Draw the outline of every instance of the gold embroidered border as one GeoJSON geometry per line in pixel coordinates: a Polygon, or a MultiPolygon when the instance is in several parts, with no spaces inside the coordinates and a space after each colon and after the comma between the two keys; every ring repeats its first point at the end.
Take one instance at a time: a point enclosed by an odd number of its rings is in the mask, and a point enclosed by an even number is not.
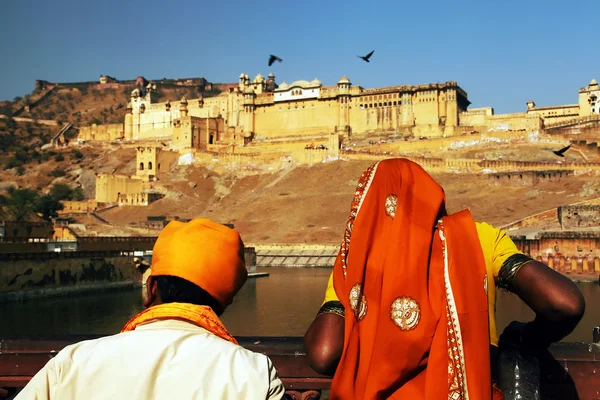
{"type": "Polygon", "coordinates": [[[444,263],[444,273],[446,293],[447,329],[448,363],[448,400],[467,400],[469,399],[464,357],[464,351],[460,329],[460,324],[452,290],[449,274],[449,267],[447,245],[444,230],[443,222],[439,219],[438,224],[438,231],[442,244],[444,263]]]}
{"type": "Polygon", "coordinates": [[[372,181],[379,163],[375,163],[366,170],[363,173],[359,179],[355,193],[352,201],[350,214],[346,226],[344,236],[339,253],[341,259],[344,278],[346,278],[347,260],[349,247],[353,226],[372,181]]]}

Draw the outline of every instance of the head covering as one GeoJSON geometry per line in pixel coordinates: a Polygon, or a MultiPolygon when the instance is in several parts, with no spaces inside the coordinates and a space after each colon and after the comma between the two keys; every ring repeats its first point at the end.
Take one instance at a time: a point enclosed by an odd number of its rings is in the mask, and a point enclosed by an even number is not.
{"type": "Polygon", "coordinates": [[[385,399],[389,398],[466,399],[489,399],[492,393],[490,377],[488,303],[485,290],[485,265],[474,222],[468,211],[446,217],[444,191],[419,165],[404,159],[387,159],[368,168],[358,182],[342,245],[334,266],[333,276],[336,293],[345,308],[344,345],[342,356],[332,383],[331,399],[385,399]]]}
{"type": "Polygon", "coordinates": [[[197,285],[214,297],[224,309],[232,302],[235,295],[247,280],[247,272],[244,259],[244,245],[238,232],[223,225],[207,219],[195,219],[186,223],[172,220],[161,232],[153,248],[151,276],[176,276],[187,280],[197,285]]]}

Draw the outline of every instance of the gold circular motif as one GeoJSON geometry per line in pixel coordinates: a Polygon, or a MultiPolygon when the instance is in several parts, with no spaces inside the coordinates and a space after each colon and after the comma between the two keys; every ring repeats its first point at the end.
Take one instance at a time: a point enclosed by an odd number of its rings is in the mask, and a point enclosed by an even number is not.
{"type": "Polygon", "coordinates": [[[397,204],[397,198],[395,195],[391,194],[389,195],[388,195],[385,201],[385,206],[386,214],[392,218],[392,220],[395,216],[397,204]]]}
{"type": "Polygon", "coordinates": [[[357,320],[359,321],[365,317],[367,310],[367,304],[366,297],[361,294],[361,285],[357,283],[351,289],[349,295],[349,303],[350,307],[353,311],[357,320]]]}
{"type": "Polygon", "coordinates": [[[394,322],[401,330],[408,331],[416,328],[420,320],[420,308],[418,302],[410,297],[403,296],[398,298],[392,303],[390,311],[391,318],[394,322]]]}

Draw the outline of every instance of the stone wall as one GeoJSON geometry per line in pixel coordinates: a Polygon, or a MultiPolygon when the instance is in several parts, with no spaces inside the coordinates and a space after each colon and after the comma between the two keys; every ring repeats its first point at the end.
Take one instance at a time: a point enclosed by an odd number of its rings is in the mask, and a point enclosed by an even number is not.
{"type": "Polygon", "coordinates": [[[19,257],[2,256],[2,268],[0,268],[0,301],[15,300],[25,297],[40,296],[65,293],[84,289],[88,286],[93,286],[99,289],[125,283],[131,286],[139,283],[140,279],[130,257],[118,256],[107,254],[90,257],[78,252],[67,252],[65,253],[46,253],[24,254],[19,257]]]}
{"type": "Polygon", "coordinates": [[[512,237],[519,250],[544,263],[559,272],[575,280],[586,280],[597,281],[600,274],[600,233],[572,232],[542,232],[533,239],[527,239],[523,237],[512,237]]]}
{"type": "Polygon", "coordinates": [[[102,204],[95,200],[71,201],[63,200],[61,202],[63,206],[63,210],[58,211],[58,214],[81,213],[86,213],[95,212],[98,208],[102,206],[102,204]]]}
{"type": "Polygon", "coordinates": [[[78,138],[85,141],[111,141],[119,139],[123,137],[124,133],[123,124],[108,124],[98,125],[94,124],[94,125],[80,128],[78,138]]]}
{"type": "Polygon", "coordinates": [[[160,199],[165,196],[160,193],[155,193],[139,192],[141,193],[127,194],[122,193],[118,195],[117,201],[119,205],[138,206],[146,206],[155,201],[160,199]]]}
{"type": "Polygon", "coordinates": [[[0,241],[12,242],[15,241],[27,241],[30,239],[48,239],[52,237],[53,231],[53,227],[52,223],[46,222],[13,221],[12,221],[0,221],[0,241]]]}
{"type": "Polygon", "coordinates": [[[96,179],[96,202],[113,203],[117,201],[120,194],[137,194],[151,187],[151,183],[140,179],[134,179],[125,175],[111,174],[97,174],[96,179]]]}
{"type": "Polygon", "coordinates": [[[552,171],[518,171],[514,172],[492,173],[488,175],[488,184],[492,186],[500,186],[533,187],[539,183],[552,182],[558,182],[573,175],[573,171],[569,170],[554,170],[552,171]]]}
{"type": "Polygon", "coordinates": [[[576,229],[592,227],[600,227],[600,205],[568,205],[564,206],[558,207],[558,219],[562,229],[570,229],[574,228],[576,229]]]}

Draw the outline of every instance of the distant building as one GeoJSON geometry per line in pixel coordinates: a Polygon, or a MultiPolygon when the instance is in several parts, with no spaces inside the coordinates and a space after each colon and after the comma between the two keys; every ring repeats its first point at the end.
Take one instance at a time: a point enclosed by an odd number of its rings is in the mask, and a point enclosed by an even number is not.
{"type": "MultiPolygon", "coordinates": [[[[260,73],[251,81],[247,74],[241,74],[237,85],[214,97],[191,99],[182,98],[179,102],[157,102],[156,85],[138,78],[138,87],[132,91],[123,124],[81,128],[79,137],[84,140],[112,140],[122,138],[126,140],[173,139],[174,148],[203,148],[209,144],[244,145],[252,141],[271,140],[300,140],[336,133],[347,136],[393,133],[403,135],[434,137],[457,135],[465,132],[495,130],[527,131],[532,132],[543,129],[545,125],[571,119],[600,114],[600,90],[595,80],[579,91],[579,104],[548,107],[536,107],[534,101],[528,101],[526,112],[507,114],[495,114],[492,107],[468,109],[470,102],[465,91],[454,81],[419,85],[402,85],[367,89],[353,84],[344,76],[334,86],[324,86],[318,79],[277,84],[272,73],[265,79],[260,73]]],[[[202,83],[190,79],[176,81],[182,85],[194,85],[202,83]]]]}

